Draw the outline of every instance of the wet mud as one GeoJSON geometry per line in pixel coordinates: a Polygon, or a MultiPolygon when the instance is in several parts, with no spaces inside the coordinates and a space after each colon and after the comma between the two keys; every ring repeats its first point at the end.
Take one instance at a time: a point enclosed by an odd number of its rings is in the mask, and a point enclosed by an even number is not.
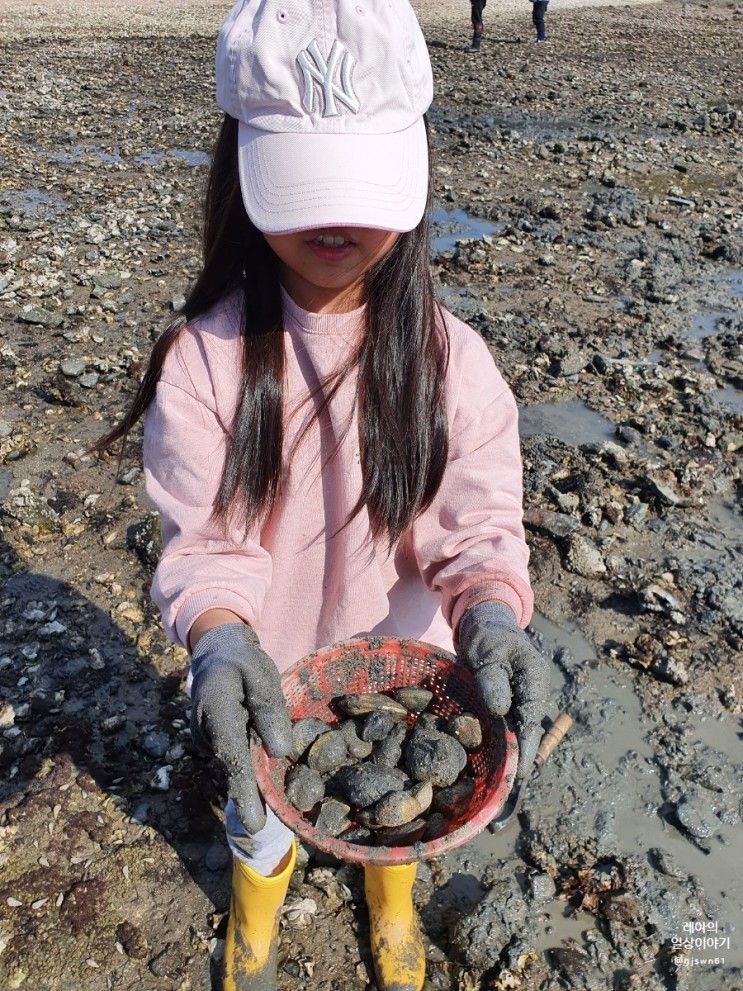
{"type": "MultiPolygon", "coordinates": [[[[730,5],[667,2],[663,5],[550,10],[547,46],[531,48],[529,14],[497,17],[488,4],[482,49],[470,53],[468,11],[424,15],[438,92],[431,114],[434,195],[433,264],[439,297],[484,336],[520,403],[527,529],[537,608],[530,634],[553,663],[549,717],[569,711],[574,728],[527,789],[517,823],[419,868],[415,892],[426,944],[428,989],[716,991],[743,987],[741,792],[743,598],[740,493],[743,249],[740,238],[740,12],[730,5]]],[[[199,208],[217,119],[210,83],[216,8],[212,2],[184,17],[149,13],[136,30],[81,16],[73,31],[40,31],[26,12],[0,16],[0,387],[0,986],[45,991],[162,991],[215,988],[226,925],[230,863],[219,816],[225,783],[190,745],[185,653],[166,643],[147,593],[158,550],[157,522],[144,497],[136,433],[124,462],[91,460],[83,451],[132,397],[153,339],[180,306],[198,267],[199,208]]],[[[282,919],[278,988],[341,991],[375,988],[359,870],[301,851],[282,919]]]]}

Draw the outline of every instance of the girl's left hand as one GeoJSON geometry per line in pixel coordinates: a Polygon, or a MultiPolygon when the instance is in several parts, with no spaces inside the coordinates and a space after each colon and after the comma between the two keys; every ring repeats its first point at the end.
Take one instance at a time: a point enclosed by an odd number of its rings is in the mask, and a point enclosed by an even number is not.
{"type": "Polygon", "coordinates": [[[494,715],[504,716],[511,710],[516,722],[519,747],[519,760],[516,780],[529,776],[542,734],[542,720],[545,715],[549,678],[547,661],[532,645],[525,633],[518,627],[514,614],[508,606],[499,602],[484,602],[469,609],[461,619],[458,630],[459,658],[474,670],[480,694],[489,711],[494,715]]]}

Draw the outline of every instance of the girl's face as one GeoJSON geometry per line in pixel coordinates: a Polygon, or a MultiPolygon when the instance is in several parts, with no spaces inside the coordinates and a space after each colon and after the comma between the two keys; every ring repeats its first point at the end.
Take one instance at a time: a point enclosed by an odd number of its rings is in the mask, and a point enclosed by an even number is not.
{"type": "Polygon", "coordinates": [[[280,260],[282,283],[295,302],[303,309],[314,312],[347,312],[363,304],[363,277],[368,270],[391,250],[400,235],[395,232],[352,227],[327,227],[280,235],[264,234],[265,240],[280,260]]]}

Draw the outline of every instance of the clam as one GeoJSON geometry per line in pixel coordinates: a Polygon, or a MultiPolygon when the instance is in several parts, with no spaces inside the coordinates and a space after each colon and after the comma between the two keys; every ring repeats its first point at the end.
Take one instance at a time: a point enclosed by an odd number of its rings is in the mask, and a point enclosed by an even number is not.
{"type": "Polygon", "coordinates": [[[345,737],[341,731],[333,730],[322,734],[317,738],[310,748],[307,757],[308,766],[324,776],[336,770],[348,761],[349,755],[345,737]]]}
{"type": "Polygon", "coordinates": [[[405,766],[413,780],[421,782],[427,781],[438,787],[446,787],[454,783],[467,763],[467,754],[461,744],[451,736],[435,730],[427,729],[415,730],[405,749],[405,766]]]}
{"type": "Polygon", "coordinates": [[[321,806],[315,821],[315,827],[331,836],[338,836],[352,825],[349,817],[350,807],[344,803],[332,798],[324,801],[321,806]]]}
{"type": "Polygon", "coordinates": [[[402,826],[421,816],[430,807],[433,796],[433,789],[430,782],[425,782],[403,791],[391,793],[381,798],[369,811],[373,825],[381,827],[395,827],[402,826]]]}
{"type": "Polygon", "coordinates": [[[337,787],[349,802],[353,805],[363,809],[377,801],[388,793],[402,790],[404,786],[403,780],[394,770],[383,766],[366,763],[353,766],[347,766],[342,768],[333,776],[332,783],[333,788],[337,787]]]}
{"type": "Polygon", "coordinates": [[[309,812],[325,795],[325,786],[322,778],[318,772],[304,765],[296,765],[288,771],[286,779],[286,796],[295,808],[303,812],[309,812]]]}
{"type": "Polygon", "coordinates": [[[394,699],[412,713],[419,713],[426,709],[433,697],[433,693],[429,690],[416,687],[409,687],[396,690],[394,694],[394,699]]]}
{"type": "Polygon", "coordinates": [[[339,697],[334,700],[340,710],[350,716],[360,716],[375,712],[386,712],[400,719],[405,718],[407,711],[405,707],[391,698],[381,693],[359,693],[339,697]]]}
{"type": "Polygon", "coordinates": [[[473,715],[469,713],[463,713],[451,719],[447,727],[448,733],[456,738],[468,751],[477,749],[482,743],[482,728],[479,720],[473,715]]]}
{"type": "Polygon", "coordinates": [[[306,718],[300,720],[293,724],[292,729],[292,755],[295,760],[299,760],[305,752],[315,741],[320,735],[332,729],[328,724],[321,720],[316,718],[306,718]]]}

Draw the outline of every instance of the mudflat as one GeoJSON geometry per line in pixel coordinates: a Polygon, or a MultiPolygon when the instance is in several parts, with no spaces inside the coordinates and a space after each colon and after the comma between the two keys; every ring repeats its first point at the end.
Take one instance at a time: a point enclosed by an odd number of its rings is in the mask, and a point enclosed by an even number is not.
{"type": "MultiPolygon", "coordinates": [[[[417,4],[435,68],[436,98],[430,114],[436,208],[431,255],[441,299],[487,340],[521,407],[527,533],[537,605],[531,635],[554,662],[550,716],[569,711],[575,726],[526,793],[518,824],[420,868],[416,894],[427,942],[428,987],[438,989],[571,988],[715,991],[743,986],[741,782],[742,545],[740,512],[743,256],[740,234],[741,13],[728,4],[549,5],[546,46],[533,47],[529,4],[490,2],[481,50],[471,54],[468,4],[417,4]]],[[[147,593],[159,546],[158,525],[144,498],[136,432],[121,464],[84,453],[130,401],[155,337],[173,316],[199,269],[199,209],[219,115],[213,104],[213,35],[228,5],[214,2],[4,2],[0,4],[0,748],[0,986],[38,991],[209,989],[225,930],[229,858],[218,819],[223,783],[189,744],[184,652],[166,643],[147,593]]],[[[280,988],[337,991],[373,986],[359,874],[302,851],[281,927],[280,988]]]]}

